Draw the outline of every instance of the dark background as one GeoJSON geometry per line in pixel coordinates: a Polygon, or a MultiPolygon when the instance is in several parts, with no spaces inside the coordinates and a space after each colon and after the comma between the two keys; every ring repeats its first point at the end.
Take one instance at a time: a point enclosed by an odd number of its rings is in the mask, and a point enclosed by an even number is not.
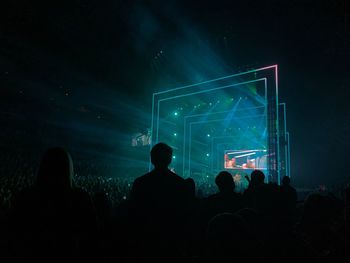
{"type": "Polygon", "coordinates": [[[350,12],[348,0],[328,1],[251,1],[122,1],[118,0],[96,1],[87,0],[57,1],[37,1],[14,0],[2,2],[0,10],[0,74],[1,146],[4,151],[40,151],[50,145],[64,145],[77,155],[89,153],[107,162],[115,162],[118,155],[122,159],[132,134],[150,126],[151,94],[156,91],[273,64],[279,64],[279,99],[287,104],[287,124],[291,139],[292,175],[295,185],[308,187],[323,184],[329,185],[347,183],[349,176],[349,118],[350,108],[349,104],[350,12]]]}

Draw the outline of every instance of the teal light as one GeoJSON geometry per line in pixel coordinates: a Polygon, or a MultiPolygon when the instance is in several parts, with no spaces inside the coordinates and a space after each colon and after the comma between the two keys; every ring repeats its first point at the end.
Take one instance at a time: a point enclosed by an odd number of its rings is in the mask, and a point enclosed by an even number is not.
{"type": "MultiPolygon", "coordinates": [[[[159,119],[160,119],[159,113],[160,109],[160,102],[172,99],[193,95],[208,92],[208,90],[204,90],[200,89],[196,90],[191,90],[192,92],[186,90],[187,93],[181,94],[172,94],[171,93],[172,97],[164,98],[155,98],[159,95],[174,91],[178,91],[183,90],[190,87],[195,87],[202,84],[208,84],[218,80],[226,80],[230,77],[236,76],[243,76],[253,72],[254,73],[268,69],[274,69],[276,77],[275,78],[275,82],[272,78],[271,88],[275,86],[277,92],[278,83],[277,78],[277,65],[266,67],[260,69],[254,70],[247,72],[240,73],[225,77],[203,82],[180,87],[173,89],[155,93],[153,94],[152,103],[152,118],[151,131],[154,131],[155,128],[158,128],[154,134],[157,136],[152,136],[152,144],[156,143],[158,140],[159,119]]],[[[184,145],[183,150],[184,154],[183,159],[185,160],[186,157],[185,154],[191,155],[191,150],[187,154],[186,144],[184,140],[184,145]]],[[[186,112],[182,112],[176,119],[183,116],[185,118],[184,122],[186,126],[186,112]]],[[[266,92],[266,78],[265,81],[265,98],[267,97],[266,92]]],[[[208,105],[215,105],[216,100],[208,105]]],[[[189,170],[191,169],[190,162],[187,169],[189,170]]],[[[186,166],[184,161],[183,170],[185,170],[186,166]]],[[[226,102],[226,100],[222,98],[221,102],[226,102]]],[[[209,137],[212,139],[215,134],[209,137]]],[[[239,99],[239,95],[234,98],[239,99]]],[[[276,100],[276,105],[278,102],[278,97],[276,100]]],[[[191,106],[193,107],[193,104],[188,108],[191,110],[191,106]]],[[[221,88],[212,88],[215,90],[221,88]]],[[[214,155],[212,152],[209,156],[214,155]]],[[[255,79],[259,76],[255,75],[255,79]]],[[[231,100],[227,97],[227,101],[231,100]]],[[[204,111],[199,111],[200,114],[204,111]]],[[[251,125],[250,127],[256,130],[251,125]]],[[[270,80],[270,75],[268,75],[268,76],[270,80]]],[[[202,107],[198,107],[199,110],[202,107]]],[[[266,113],[268,110],[266,107],[266,113]]],[[[239,128],[240,131],[243,128],[239,128]]],[[[246,96],[242,96],[243,98],[246,96]]],[[[183,137],[182,135],[181,133],[181,137],[183,137]]],[[[200,105],[203,106],[203,104],[200,105]]],[[[279,147],[279,145],[276,146],[279,147]]],[[[276,175],[279,176],[279,174],[276,175]]],[[[249,106],[251,105],[246,105],[249,106]]],[[[278,111],[277,114],[278,116],[278,111]]],[[[278,129],[277,132],[278,134],[278,129]]]]}
{"type": "Polygon", "coordinates": [[[178,112],[174,112],[174,116],[178,116],[178,112]]]}
{"type": "Polygon", "coordinates": [[[174,136],[177,136],[177,133],[174,133],[174,136]]]}
{"type": "MultiPolygon", "coordinates": [[[[153,93],[153,95],[158,95],[166,93],[173,91],[184,89],[191,87],[209,83],[234,77],[236,77],[249,74],[251,73],[255,73],[261,71],[262,71],[273,68],[275,69],[276,79],[277,81],[277,64],[269,66],[244,72],[238,73],[231,75],[214,79],[197,83],[180,87],[167,90],[159,92],[153,93]]],[[[278,90],[276,86],[276,91],[278,90]]]]}
{"type": "Polygon", "coordinates": [[[207,134],[207,137],[210,137],[210,134],[207,134]]]}

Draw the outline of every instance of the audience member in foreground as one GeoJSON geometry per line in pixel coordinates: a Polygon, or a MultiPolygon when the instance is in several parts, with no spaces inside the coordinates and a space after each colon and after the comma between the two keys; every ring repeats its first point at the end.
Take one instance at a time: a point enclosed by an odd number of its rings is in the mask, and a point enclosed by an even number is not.
{"type": "Polygon", "coordinates": [[[96,247],[96,231],[97,224],[92,204],[89,195],[80,189],[73,187],[72,181],[73,169],[73,163],[71,157],[64,149],[58,148],[51,148],[44,154],[38,171],[36,184],[31,188],[23,191],[15,198],[11,223],[13,231],[13,244],[12,248],[14,253],[18,258],[16,259],[27,261],[45,259],[45,261],[50,261],[69,258],[78,259],[91,258],[94,254],[96,247]]]}
{"type": "Polygon", "coordinates": [[[164,143],[158,143],[151,149],[151,161],[154,166],[152,171],[136,179],[132,187],[130,195],[130,214],[132,226],[134,233],[134,240],[140,259],[164,260],[165,261],[173,260],[178,261],[183,255],[183,242],[186,238],[184,236],[184,230],[190,197],[189,189],[183,178],[177,175],[168,169],[172,159],[172,148],[164,143]]]}

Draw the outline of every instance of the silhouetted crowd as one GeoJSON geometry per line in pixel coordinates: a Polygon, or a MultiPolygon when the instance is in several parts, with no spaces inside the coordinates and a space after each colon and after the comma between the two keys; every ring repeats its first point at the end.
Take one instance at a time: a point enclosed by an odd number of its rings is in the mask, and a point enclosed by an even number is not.
{"type": "Polygon", "coordinates": [[[346,187],[341,198],[327,192],[311,192],[300,206],[296,190],[291,186],[289,177],[283,177],[281,185],[271,183],[267,185],[263,171],[255,170],[247,177],[248,189],[236,191],[235,177],[227,171],[221,171],[216,175],[214,185],[189,178],[185,179],[168,169],[172,159],[172,148],[163,143],[158,143],[151,150],[151,159],[154,169],[150,172],[137,178],[133,182],[90,174],[77,176],[74,172],[73,161],[68,152],[61,148],[51,148],[46,151],[38,167],[34,173],[33,163],[26,163],[25,159],[7,161],[11,171],[1,168],[0,187],[1,208],[0,213],[0,253],[7,262],[41,260],[50,262],[67,260],[109,262],[216,262],[261,261],[288,262],[302,261],[311,262],[346,262],[350,257],[350,223],[349,218],[350,198],[350,190],[346,187]]]}

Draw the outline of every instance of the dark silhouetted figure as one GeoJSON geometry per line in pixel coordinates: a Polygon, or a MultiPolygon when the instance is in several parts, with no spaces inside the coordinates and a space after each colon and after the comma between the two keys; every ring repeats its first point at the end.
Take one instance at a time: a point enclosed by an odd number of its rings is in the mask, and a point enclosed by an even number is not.
{"type": "Polygon", "coordinates": [[[290,206],[294,210],[297,202],[297,193],[296,189],[291,186],[290,183],[290,179],[288,176],[284,176],[282,179],[282,185],[280,188],[281,192],[285,197],[287,199],[284,199],[288,202],[288,206],[290,206]]]}
{"type": "Polygon", "coordinates": [[[290,183],[290,179],[287,175],[282,178],[282,185],[280,188],[280,193],[281,211],[284,223],[286,223],[291,226],[295,223],[296,210],[297,198],[297,193],[296,189],[291,186],[290,183]]]}
{"type": "MultiPolygon", "coordinates": [[[[258,213],[261,221],[264,226],[263,231],[265,232],[262,235],[263,240],[261,241],[265,244],[270,244],[270,246],[276,247],[281,242],[277,242],[281,227],[280,226],[280,202],[279,189],[278,185],[273,183],[267,184],[264,182],[265,176],[263,172],[259,170],[254,170],[251,174],[251,179],[248,187],[244,193],[243,197],[245,201],[246,207],[253,209],[258,213]]],[[[275,251],[268,250],[272,253],[269,255],[264,254],[269,258],[276,255],[275,251]]]]}
{"type": "Polygon", "coordinates": [[[242,217],[229,213],[220,213],[211,219],[208,224],[206,231],[206,237],[205,248],[203,251],[201,258],[201,262],[249,262],[257,260],[259,255],[255,251],[251,251],[252,245],[252,241],[248,226],[242,217]]]}
{"type": "Polygon", "coordinates": [[[195,180],[194,182],[193,178],[186,178],[185,180],[185,184],[187,188],[187,192],[189,195],[190,200],[194,200],[196,197],[196,189],[195,180]]]}
{"type": "Polygon", "coordinates": [[[115,241],[112,236],[119,234],[116,231],[112,216],[112,206],[109,199],[107,194],[103,191],[99,191],[93,195],[92,201],[96,211],[98,227],[98,243],[99,253],[98,260],[104,262],[110,262],[113,260],[117,260],[117,254],[114,248],[113,248],[115,241]]]}
{"type": "Polygon", "coordinates": [[[39,169],[36,183],[33,187],[22,192],[15,198],[11,224],[13,232],[13,248],[17,260],[25,260],[29,262],[32,260],[40,260],[50,261],[70,258],[77,259],[91,258],[95,253],[96,248],[95,243],[97,227],[96,219],[91,200],[88,194],[80,189],[73,187],[72,179],[73,171],[73,163],[71,157],[64,149],[58,148],[50,148],[43,156],[39,169]]]}
{"type": "Polygon", "coordinates": [[[242,204],[241,195],[235,192],[235,184],[232,176],[229,172],[225,171],[221,171],[215,178],[215,182],[219,190],[219,192],[215,194],[208,197],[206,202],[207,206],[209,219],[217,214],[226,212],[230,213],[234,213],[242,208],[242,204]]]}
{"type": "Polygon", "coordinates": [[[130,208],[131,224],[136,242],[137,256],[140,259],[150,259],[154,261],[167,261],[171,260],[178,261],[182,255],[184,227],[186,220],[189,193],[185,180],[168,169],[172,159],[172,148],[164,143],[158,143],[151,149],[151,161],[154,166],[152,171],[138,178],[134,181],[130,195],[130,208]]]}
{"type": "Polygon", "coordinates": [[[251,174],[248,187],[245,191],[244,193],[244,197],[247,208],[248,207],[255,209],[260,212],[262,212],[263,211],[259,211],[264,208],[264,202],[267,200],[260,200],[262,199],[266,199],[268,196],[268,188],[264,181],[265,177],[264,173],[262,171],[258,170],[254,170],[251,174]]]}

